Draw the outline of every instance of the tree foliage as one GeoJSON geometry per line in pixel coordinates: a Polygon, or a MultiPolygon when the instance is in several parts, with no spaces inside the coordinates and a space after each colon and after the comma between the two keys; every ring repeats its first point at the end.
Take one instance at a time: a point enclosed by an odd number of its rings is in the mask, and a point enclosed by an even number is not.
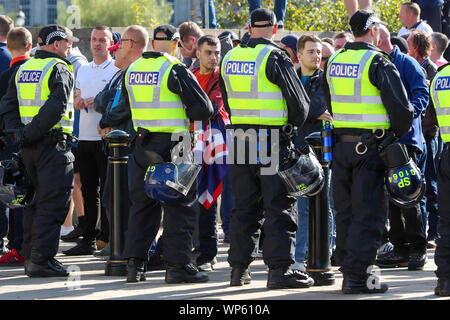
{"type": "MultiPolygon", "coordinates": [[[[169,23],[173,10],[172,4],[168,4],[166,0],[110,0],[106,1],[90,0],[72,0],[72,5],[77,6],[80,10],[80,27],[92,27],[100,25],[106,25],[112,27],[122,27],[135,24],[151,28],[160,24],[169,23]]],[[[67,26],[67,20],[70,19],[70,11],[63,1],[58,2],[58,16],[57,23],[67,26]]]]}
{"type": "MultiPolygon", "coordinates": [[[[348,16],[344,5],[343,0],[289,0],[287,6],[284,27],[287,30],[300,31],[342,31],[348,29],[348,16]]],[[[235,29],[244,28],[249,18],[248,0],[221,0],[215,2],[216,10],[216,17],[220,28],[229,29],[235,29]]],[[[392,32],[396,32],[402,27],[398,18],[400,6],[403,0],[379,0],[373,2],[373,9],[380,17],[384,21],[388,22],[388,29],[392,32]]],[[[263,0],[261,7],[274,9],[274,0],[263,0]]]]}

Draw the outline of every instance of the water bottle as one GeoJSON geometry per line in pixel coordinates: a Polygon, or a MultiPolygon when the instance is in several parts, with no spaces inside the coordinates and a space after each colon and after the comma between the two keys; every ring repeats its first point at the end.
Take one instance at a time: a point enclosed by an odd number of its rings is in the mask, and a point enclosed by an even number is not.
{"type": "Polygon", "coordinates": [[[330,121],[323,121],[323,128],[321,134],[322,140],[323,160],[324,162],[328,162],[332,161],[332,148],[334,143],[333,139],[333,135],[330,121]]]}

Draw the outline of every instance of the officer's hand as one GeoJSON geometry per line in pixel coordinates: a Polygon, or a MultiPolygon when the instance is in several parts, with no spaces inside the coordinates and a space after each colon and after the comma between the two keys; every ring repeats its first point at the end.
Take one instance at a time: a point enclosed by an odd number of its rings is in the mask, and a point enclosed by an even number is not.
{"type": "Polygon", "coordinates": [[[111,127],[106,127],[108,128],[103,128],[100,134],[102,138],[113,130],[113,128],[111,127]]]}
{"type": "Polygon", "coordinates": [[[95,97],[92,97],[88,98],[84,100],[85,104],[85,105],[88,109],[92,109],[94,107],[94,103],[95,97]]]}
{"type": "Polygon", "coordinates": [[[327,110],[316,119],[320,120],[331,121],[333,120],[332,115],[327,111],[329,110],[327,110]]]}

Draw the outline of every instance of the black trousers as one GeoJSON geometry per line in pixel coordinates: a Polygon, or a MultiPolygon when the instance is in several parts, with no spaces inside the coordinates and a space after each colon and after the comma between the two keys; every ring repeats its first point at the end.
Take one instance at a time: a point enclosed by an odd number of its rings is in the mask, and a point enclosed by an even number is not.
{"type": "Polygon", "coordinates": [[[161,220],[162,210],[164,210],[163,229],[163,240],[164,244],[163,257],[166,262],[174,264],[185,264],[191,262],[192,238],[196,221],[196,214],[197,188],[195,182],[188,194],[183,200],[172,203],[162,203],[148,197],[144,189],[144,176],[149,166],[156,163],[147,153],[153,152],[161,156],[164,161],[171,161],[170,152],[174,144],[170,139],[170,134],[150,134],[148,140],[144,143],[136,143],[131,161],[130,177],[131,183],[129,196],[132,204],[130,210],[123,257],[126,259],[135,258],[147,260],[150,247],[158,232],[161,220]]]}
{"type": "MultiPolygon", "coordinates": [[[[230,222],[230,248],[228,252],[228,261],[231,267],[246,268],[255,258],[251,255],[257,246],[262,226],[264,227],[265,237],[263,245],[263,255],[264,263],[271,269],[288,266],[294,263],[295,245],[295,239],[297,228],[297,205],[296,198],[288,195],[287,190],[281,177],[277,174],[261,174],[262,164],[239,164],[234,160],[234,164],[229,164],[229,171],[233,195],[235,199],[230,222]]],[[[246,142],[246,154],[248,155],[248,146],[246,142]]]]}
{"type": "Polygon", "coordinates": [[[109,225],[105,209],[101,204],[101,196],[104,191],[104,186],[106,178],[107,160],[103,146],[103,141],[78,141],[77,158],[81,182],[82,184],[81,189],[83,197],[85,214],[84,216],[85,224],[83,230],[83,237],[82,244],[91,245],[96,238],[108,242],[109,240],[109,225]],[[101,220],[100,232],[96,231],[96,226],[99,215],[101,220]]]}
{"type": "Polygon", "coordinates": [[[386,216],[387,199],[383,190],[385,168],[375,149],[371,148],[363,155],[358,155],[355,151],[356,142],[344,142],[336,141],[333,152],[333,166],[332,175],[334,207],[336,211],[336,249],[335,254],[337,262],[341,265],[340,272],[349,273],[361,276],[366,274],[368,267],[374,264],[377,250],[380,245],[386,216]]]}
{"type": "Polygon", "coordinates": [[[436,273],[437,277],[450,279],[450,197],[449,199],[450,191],[450,156],[449,143],[447,143],[445,148],[441,155],[437,174],[438,188],[438,211],[439,215],[438,226],[438,233],[439,235],[436,241],[435,262],[437,266],[437,270],[436,273]]]}
{"type": "MultiPolygon", "coordinates": [[[[389,225],[390,223],[389,238],[390,242],[394,245],[394,250],[399,254],[407,257],[412,253],[425,253],[427,243],[425,230],[422,217],[422,212],[419,204],[418,204],[411,208],[400,208],[389,202],[389,225]]],[[[407,146],[409,156],[416,162],[416,156],[413,147],[407,146]]]]}
{"type": "Polygon", "coordinates": [[[31,259],[35,263],[41,264],[45,261],[55,256],[58,250],[61,226],[64,222],[68,212],[73,189],[73,166],[74,156],[70,151],[70,147],[62,151],[57,150],[53,141],[49,138],[45,138],[31,146],[21,148],[21,157],[36,193],[35,201],[31,206],[27,207],[23,210],[23,217],[24,237],[22,249],[22,256],[26,259],[31,259]]]}

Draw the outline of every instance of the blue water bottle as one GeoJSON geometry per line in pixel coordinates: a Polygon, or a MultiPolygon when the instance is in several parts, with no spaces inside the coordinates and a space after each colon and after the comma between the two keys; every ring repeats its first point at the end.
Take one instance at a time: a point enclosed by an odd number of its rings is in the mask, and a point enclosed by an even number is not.
{"type": "Polygon", "coordinates": [[[332,129],[330,121],[323,121],[323,128],[321,133],[322,141],[322,148],[323,160],[324,162],[328,162],[332,161],[332,150],[334,142],[333,140],[333,136],[332,129]]]}

